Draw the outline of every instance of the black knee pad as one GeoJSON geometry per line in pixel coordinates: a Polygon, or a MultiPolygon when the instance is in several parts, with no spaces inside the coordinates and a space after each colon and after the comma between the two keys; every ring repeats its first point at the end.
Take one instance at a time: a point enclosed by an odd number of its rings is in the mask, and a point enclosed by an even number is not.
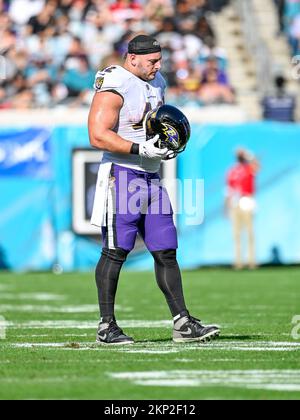
{"type": "Polygon", "coordinates": [[[117,248],[113,250],[107,248],[103,248],[102,252],[102,256],[108,258],[109,260],[121,263],[124,263],[126,260],[129,253],[129,252],[121,248],[117,248]]]}
{"type": "Polygon", "coordinates": [[[152,256],[153,256],[155,261],[158,265],[170,267],[177,265],[177,250],[175,249],[172,249],[168,250],[151,252],[152,256]]]}

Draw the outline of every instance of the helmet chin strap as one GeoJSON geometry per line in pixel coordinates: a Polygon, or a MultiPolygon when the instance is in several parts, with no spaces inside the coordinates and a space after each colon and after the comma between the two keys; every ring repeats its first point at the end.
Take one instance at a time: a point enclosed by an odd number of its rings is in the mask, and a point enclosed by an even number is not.
{"type": "Polygon", "coordinates": [[[166,158],[162,159],[165,161],[171,160],[177,157],[178,153],[174,151],[170,151],[166,158]]]}
{"type": "Polygon", "coordinates": [[[162,160],[171,160],[175,158],[180,154],[184,152],[186,148],[186,146],[184,146],[184,148],[178,151],[172,150],[171,149],[167,157],[164,159],[162,160]]]}

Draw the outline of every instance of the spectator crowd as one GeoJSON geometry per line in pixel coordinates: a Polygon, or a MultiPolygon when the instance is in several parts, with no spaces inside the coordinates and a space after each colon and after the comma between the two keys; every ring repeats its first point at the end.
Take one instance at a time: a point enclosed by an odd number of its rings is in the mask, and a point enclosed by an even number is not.
{"type": "Polygon", "coordinates": [[[280,32],[285,33],[289,41],[292,56],[300,55],[300,0],[274,0],[275,3],[278,9],[279,20],[280,26],[280,32]]]}
{"type": "Polygon", "coordinates": [[[137,33],[147,33],[157,37],[164,49],[164,63],[162,71],[169,86],[169,103],[173,101],[180,105],[191,104],[201,106],[219,103],[234,103],[234,96],[226,72],[227,65],[226,52],[218,48],[215,33],[210,22],[211,13],[218,13],[228,1],[224,0],[51,0],[0,0],[0,53],[2,65],[5,61],[5,77],[0,78],[0,109],[19,109],[42,108],[61,106],[88,106],[91,100],[93,83],[96,70],[112,64],[121,64],[130,38],[137,33]]]}
{"type": "MultiPolygon", "coordinates": [[[[274,80],[274,89],[273,93],[266,96],[262,101],[263,111],[263,116],[265,120],[284,122],[295,122],[297,117],[296,118],[297,99],[295,94],[290,93],[287,89],[287,80],[283,74],[278,74],[274,80]]],[[[283,34],[288,38],[292,56],[300,55],[300,0],[274,0],[275,5],[277,6],[279,21],[279,34],[283,34]]]]}

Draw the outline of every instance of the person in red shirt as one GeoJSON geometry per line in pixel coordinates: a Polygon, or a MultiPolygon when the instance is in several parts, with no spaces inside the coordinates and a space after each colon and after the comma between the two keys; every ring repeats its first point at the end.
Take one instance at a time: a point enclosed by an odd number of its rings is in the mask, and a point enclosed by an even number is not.
{"type": "Polygon", "coordinates": [[[227,179],[226,210],[230,215],[233,225],[235,248],[235,263],[234,265],[236,269],[243,269],[242,252],[242,234],[246,230],[248,242],[248,265],[250,269],[256,269],[255,246],[254,221],[254,217],[256,205],[255,199],[256,187],[256,175],[260,169],[260,165],[257,159],[249,152],[240,148],[237,152],[237,164],[228,171],[227,179]]]}
{"type": "Polygon", "coordinates": [[[134,20],[141,20],[143,16],[143,10],[141,6],[137,1],[133,0],[116,0],[115,2],[111,4],[110,8],[110,12],[112,13],[113,20],[115,23],[122,22],[133,19],[134,20]]]}

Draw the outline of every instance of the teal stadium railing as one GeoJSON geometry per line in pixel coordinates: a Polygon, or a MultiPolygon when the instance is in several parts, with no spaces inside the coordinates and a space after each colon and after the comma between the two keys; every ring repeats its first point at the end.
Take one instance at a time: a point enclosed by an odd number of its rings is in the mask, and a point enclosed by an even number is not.
{"type": "MultiPolygon", "coordinates": [[[[205,207],[203,224],[190,224],[190,215],[185,212],[179,214],[177,220],[179,235],[179,261],[183,268],[191,269],[206,265],[231,264],[233,260],[233,242],[230,224],[223,211],[226,172],[234,162],[234,150],[241,145],[252,150],[261,161],[262,169],[257,180],[257,197],[258,207],[255,225],[257,244],[257,256],[260,264],[268,264],[275,260],[287,264],[300,263],[300,126],[293,124],[265,123],[235,125],[192,125],[193,134],[188,149],[178,159],[177,171],[179,180],[189,179],[194,181],[204,179],[205,190],[204,199],[198,202],[205,207]]],[[[72,149],[89,146],[87,128],[62,126],[53,129],[45,128],[19,128],[9,127],[0,129],[0,268],[17,271],[32,270],[51,270],[55,266],[66,271],[79,270],[93,270],[101,251],[99,241],[74,234],[72,230],[72,172],[71,167],[72,149]]],[[[152,258],[146,252],[140,251],[132,255],[127,264],[127,269],[138,270],[152,269],[152,258]]],[[[183,200],[196,200],[191,196],[185,196],[183,200]]]]}

